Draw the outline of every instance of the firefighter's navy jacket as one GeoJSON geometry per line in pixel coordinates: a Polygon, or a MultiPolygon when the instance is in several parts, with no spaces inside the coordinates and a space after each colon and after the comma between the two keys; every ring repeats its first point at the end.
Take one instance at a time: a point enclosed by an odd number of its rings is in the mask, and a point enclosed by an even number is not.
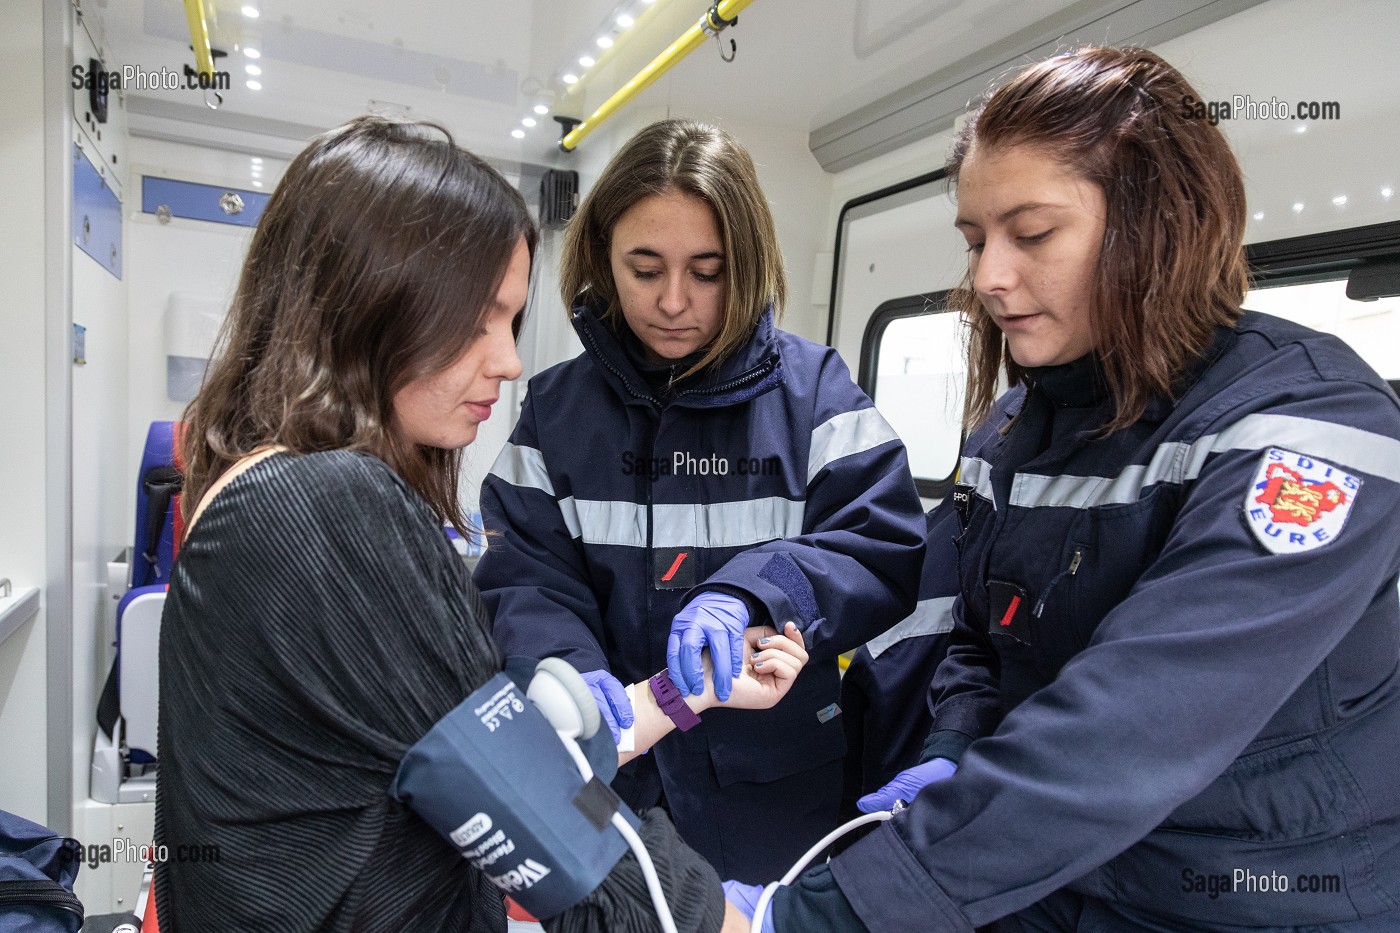
{"type": "Polygon", "coordinates": [[[841,681],[842,706],[848,749],[845,765],[842,818],[859,817],[856,800],[882,787],[903,770],[918,763],[932,724],[929,696],[930,682],[948,648],[958,587],[956,540],[960,530],[951,496],[926,516],[926,549],[916,609],[909,617],[857,650],[841,681]]]}
{"type": "Polygon", "coordinates": [[[508,655],[563,657],[580,670],[608,669],[624,683],[641,681],[666,667],[665,649],[673,617],[693,595],[710,587],[741,595],[759,614],[752,622],[796,622],[812,658],[783,702],[770,711],[712,710],[691,732],[674,734],[624,769],[615,787],[644,787],[645,781],[627,772],[656,768],[678,831],[727,877],[769,881],[834,824],[845,744],[838,712],[838,655],[876,636],[909,614],[914,605],[923,544],[921,510],[903,445],[858,387],[834,350],[777,330],[766,311],[749,342],[711,372],[694,377],[666,403],[657,400],[618,338],[593,309],[572,314],[586,353],[533,377],[518,424],[481,490],[486,528],[495,532],[475,578],[494,616],[495,634],[508,655]],[[776,847],[753,831],[778,812],[781,807],[785,832],[776,847]]]}
{"type": "MultiPolygon", "coordinates": [[[[1265,315],[1246,312],[1234,328],[1222,330],[1173,403],[1158,400],[1134,426],[1101,437],[1112,402],[1088,402],[1043,385],[1009,391],[966,449],[960,478],[969,494],[960,546],[961,597],[955,608],[954,645],[938,673],[934,730],[971,736],[956,776],[925,788],[910,808],[830,863],[840,891],[871,930],[970,930],[1064,888],[1110,903],[1132,928],[1209,930],[1320,924],[1395,912],[1400,905],[1400,789],[1394,754],[1400,731],[1400,403],[1384,382],[1339,340],[1265,315]]],[[[781,899],[774,907],[780,933],[785,910],[781,899]]]]}

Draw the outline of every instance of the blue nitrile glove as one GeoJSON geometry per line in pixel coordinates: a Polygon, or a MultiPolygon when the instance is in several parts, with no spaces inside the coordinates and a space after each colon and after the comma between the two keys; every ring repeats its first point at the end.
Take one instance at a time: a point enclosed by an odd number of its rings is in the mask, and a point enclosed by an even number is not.
{"type": "Polygon", "coordinates": [[[871,813],[892,809],[897,798],[907,804],[911,803],[920,791],[928,785],[952,776],[957,770],[957,764],[945,758],[935,758],[930,761],[904,770],[878,791],[859,798],[856,805],[862,812],[871,813]]]}
{"type": "Polygon", "coordinates": [[[740,600],[730,595],[713,592],[702,592],[691,600],[674,618],[668,640],[667,657],[668,674],[682,696],[704,694],[704,676],[701,657],[701,650],[708,645],[711,655],[716,695],[720,702],[728,701],[731,691],[733,678],[740,674],[743,662],[744,632],[750,620],[747,606],[740,600]]]}
{"type": "MultiPolygon", "coordinates": [[[[723,882],[723,888],[726,899],[742,912],[749,920],[753,921],[753,913],[764,890],[764,886],[746,884],[733,880],[723,882]]],[[[761,928],[764,933],[774,933],[772,914],[772,900],[766,905],[761,928]]]]}
{"type": "Polygon", "coordinates": [[[580,674],[588,685],[604,719],[612,734],[615,746],[621,741],[621,729],[631,727],[634,722],[633,709],[622,684],[606,670],[596,670],[580,674]]]}

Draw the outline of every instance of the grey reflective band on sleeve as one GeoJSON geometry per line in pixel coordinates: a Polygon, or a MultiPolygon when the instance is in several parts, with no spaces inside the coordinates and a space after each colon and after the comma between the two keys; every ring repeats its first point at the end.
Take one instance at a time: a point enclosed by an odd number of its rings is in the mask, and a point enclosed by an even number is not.
{"type": "Polygon", "coordinates": [[[990,474],[992,466],[985,460],[980,458],[966,457],[961,457],[956,481],[960,485],[972,488],[977,496],[995,505],[990,474]]]}
{"type": "Polygon", "coordinates": [[[809,485],[819,472],[838,459],[867,451],[886,443],[899,440],[898,435],[873,406],[836,415],[813,430],[809,450],[807,480],[809,485]]]}
{"type": "Polygon", "coordinates": [[[877,658],[889,648],[902,641],[913,637],[946,633],[953,629],[952,609],[957,597],[950,596],[919,600],[913,613],[884,633],[865,644],[873,659],[877,658]]]}
{"type": "Polygon", "coordinates": [[[1113,477],[1019,474],[1013,481],[1010,504],[1021,508],[1056,507],[1081,509],[1134,502],[1141,498],[1145,491],[1158,484],[1179,484],[1198,478],[1210,456],[1229,450],[1265,450],[1274,446],[1313,456],[1349,469],[1400,483],[1400,440],[1353,427],[1293,416],[1253,413],[1218,433],[1205,436],[1192,443],[1170,442],[1159,445],[1149,463],[1129,466],[1113,477]]]}
{"type": "Polygon", "coordinates": [[[539,489],[553,496],[554,489],[546,468],[542,452],[538,449],[507,442],[490,469],[489,473],[517,487],[539,489]]]}

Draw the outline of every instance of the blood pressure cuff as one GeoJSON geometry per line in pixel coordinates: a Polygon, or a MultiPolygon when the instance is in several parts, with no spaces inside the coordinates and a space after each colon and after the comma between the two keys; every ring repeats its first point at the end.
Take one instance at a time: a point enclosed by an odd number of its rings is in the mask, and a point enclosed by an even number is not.
{"type": "Polygon", "coordinates": [[[598,730],[611,754],[612,769],[587,783],[550,723],[527,697],[525,689],[502,672],[491,679],[440,720],[404,757],[388,792],[430,824],[493,883],[537,918],[550,918],[581,901],[600,884],[628,848],[623,838],[609,823],[612,812],[619,809],[635,828],[641,824],[603,782],[616,768],[616,753],[607,730],[598,730]]]}

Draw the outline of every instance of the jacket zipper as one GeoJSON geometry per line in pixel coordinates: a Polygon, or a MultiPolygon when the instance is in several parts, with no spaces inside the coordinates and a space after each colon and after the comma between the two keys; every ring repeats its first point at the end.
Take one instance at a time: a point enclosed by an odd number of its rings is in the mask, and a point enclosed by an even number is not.
{"type": "Polygon", "coordinates": [[[17,880],[0,883],[0,905],[21,904],[38,904],[54,906],[72,912],[81,919],[84,915],[82,902],[73,894],[52,881],[21,881],[17,880]]]}
{"type": "Polygon", "coordinates": [[[1077,547],[1067,568],[1052,578],[1034,607],[1032,617],[1038,620],[1043,612],[1046,601],[1057,585],[1067,576],[1075,576],[1082,561],[1083,548],[1077,547]]]}
{"type": "Polygon", "coordinates": [[[687,389],[676,394],[677,399],[686,395],[696,395],[717,394],[738,388],[748,383],[764,377],[771,372],[775,364],[771,357],[747,373],[714,387],[687,389]]]}
{"type": "Polygon", "coordinates": [[[659,401],[649,393],[645,393],[635,389],[625,375],[615,366],[611,362],[598,346],[590,330],[586,327],[582,330],[587,339],[595,357],[607,369],[614,374],[635,397],[650,402],[659,412],[662,407],[659,401]]]}

